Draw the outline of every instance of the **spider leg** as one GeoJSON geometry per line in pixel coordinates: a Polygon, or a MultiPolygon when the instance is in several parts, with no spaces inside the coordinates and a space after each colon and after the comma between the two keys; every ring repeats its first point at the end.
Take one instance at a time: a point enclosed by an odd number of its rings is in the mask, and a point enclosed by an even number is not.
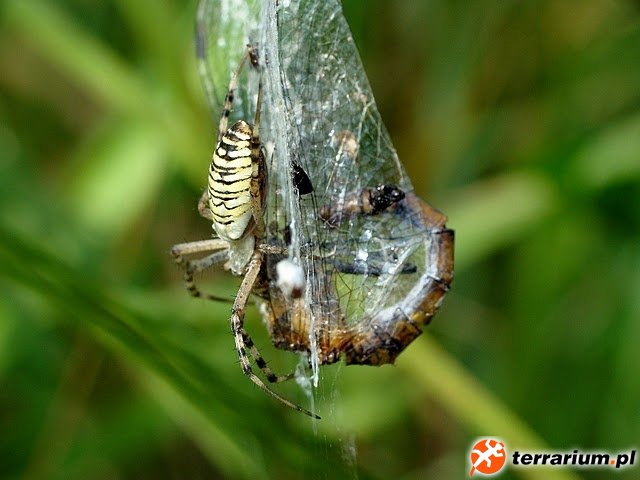
{"type": "Polygon", "coordinates": [[[262,98],[262,82],[260,79],[258,90],[258,97],[256,107],[256,112],[252,130],[251,145],[252,170],[250,192],[252,203],[253,217],[255,225],[254,235],[260,240],[264,236],[265,228],[263,215],[264,207],[264,199],[266,192],[266,167],[259,137],[260,114],[262,98]]]}
{"type": "Polygon", "coordinates": [[[243,373],[257,386],[266,393],[270,395],[288,407],[306,414],[316,419],[320,419],[320,417],[286,399],[267,387],[263,381],[253,372],[247,353],[248,347],[252,356],[254,347],[253,342],[247,344],[246,340],[248,336],[244,328],[244,323],[245,309],[249,295],[258,276],[262,262],[262,252],[256,251],[249,262],[248,267],[232,308],[231,327],[235,342],[236,348],[243,373]]]}
{"type": "Polygon", "coordinates": [[[210,196],[208,191],[205,187],[205,189],[199,200],[198,205],[198,211],[201,216],[208,220],[213,222],[214,218],[209,205],[209,200],[210,196]]]}
{"type": "Polygon", "coordinates": [[[295,376],[295,373],[291,373],[286,375],[276,375],[267,364],[245,329],[243,329],[243,337],[244,343],[255,363],[270,383],[280,383],[289,380],[295,376]]]}
{"type": "Polygon", "coordinates": [[[220,263],[227,259],[229,246],[226,241],[219,239],[209,239],[211,240],[198,241],[174,245],[171,249],[171,254],[175,262],[184,269],[184,281],[187,291],[194,297],[217,301],[228,302],[229,298],[222,297],[211,294],[205,293],[198,289],[193,278],[195,274],[205,270],[216,264],[220,263]],[[215,252],[200,259],[189,260],[185,259],[186,255],[209,252],[215,252]]]}
{"type": "Polygon", "coordinates": [[[230,115],[233,104],[235,90],[237,86],[239,75],[247,59],[251,54],[249,50],[247,50],[241,60],[233,74],[224,100],[222,113],[218,131],[217,143],[219,143],[222,137],[227,130],[228,123],[228,119],[230,115]]]}
{"type": "Polygon", "coordinates": [[[265,165],[264,159],[260,151],[258,158],[253,158],[253,167],[250,190],[252,205],[253,218],[255,226],[254,229],[254,236],[259,240],[263,238],[265,230],[263,214],[264,207],[263,200],[266,190],[265,186],[266,180],[264,167],[265,165]]]}

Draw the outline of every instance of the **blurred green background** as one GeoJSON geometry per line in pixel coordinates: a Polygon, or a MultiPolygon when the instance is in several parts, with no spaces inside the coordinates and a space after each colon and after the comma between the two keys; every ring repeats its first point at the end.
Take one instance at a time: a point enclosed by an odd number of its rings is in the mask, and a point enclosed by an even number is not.
{"type": "MultiPolygon", "coordinates": [[[[315,401],[324,420],[316,424],[266,397],[240,373],[228,324],[230,306],[190,299],[167,252],[173,243],[209,237],[212,228],[195,212],[214,140],[212,122],[196,73],[192,44],[195,3],[191,1],[3,0],[0,17],[0,477],[32,479],[217,478],[281,478],[444,479],[468,477],[467,452],[476,436],[497,435],[513,450],[620,450],[640,447],[640,7],[634,0],[465,1],[346,1],[344,6],[385,123],[419,194],[446,213],[457,235],[455,285],[430,328],[400,356],[397,367],[327,367],[315,401]]],[[[273,350],[254,310],[247,326],[273,366],[283,372],[297,363],[293,355],[273,350]]],[[[611,470],[511,470],[501,478],[611,478],[611,470]]],[[[210,279],[233,295],[239,280],[220,273],[210,279]]],[[[295,385],[283,385],[282,394],[306,405],[307,399],[295,385]]],[[[615,477],[639,478],[638,466],[615,477]]]]}

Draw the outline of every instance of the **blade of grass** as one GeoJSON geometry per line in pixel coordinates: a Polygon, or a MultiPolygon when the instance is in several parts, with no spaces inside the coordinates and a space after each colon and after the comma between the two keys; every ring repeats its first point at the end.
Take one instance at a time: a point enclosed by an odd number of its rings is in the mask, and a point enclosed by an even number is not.
{"type": "Polygon", "coordinates": [[[18,31],[39,51],[55,65],[62,69],[75,81],[81,85],[106,104],[125,111],[144,112],[147,96],[140,79],[134,71],[93,36],[82,30],[79,25],[50,3],[37,0],[26,2],[18,0],[7,0],[4,10],[8,25],[18,31]]]}
{"type": "Polygon", "coordinates": [[[640,176],[640,119],[640,115],[634,115],[603,130],[582,148],[573,159],[569,169],[569,174],[573,182],[583,186],[590,190],[597,190],[616,182],[637,180],[640,176]]]}
{"type": "Polygon", "coordinates": [[[100,131],[97,139],[92,139],[76,152],[73,167],[70,172],[73,176],[64,194],[69,198],[70,209],[74,211],[81,222],[89,228],[106,236],[118,236],[135,227],[134,221],[157,200],[165,174],[168,162],[168,148],[158,130],[145,123],[137,122],[118,121],[108,125],[100,131]]]}
{"type": "Polygon", "coordinates": [[[191,99],[173,97],[175,92],[160,81],[159,76],[149,80],[140,74],[138,69],[129,65],[90,32],[83,30],[78,22],[51,3],[40,0],[25,2],[18,0],[7,0],[4,11],[7,25],[22,36],[29,45],[67,76],[73,82],[107,107],[114,109],[125,115],[143,119],[164,136],[168,138],[166,145],[176,153],[176,160],[185,160],[185,165],[195,177],[195,171],[199,158],[207,158],[207,140],[211,135],[210,127],[184,105],[189,105],[191,99]]]}
{"type": "Polygon", "coordinates": [[[529,171],[521,171],[507,174],[478,182],[453,195],[450,200],[442,203],[447,206],[450,227],[456,230],[456,240],[455,263],[456,271],[463,269],[505,246],[512,244],[522,238],[559,207],[559,198],[552,183],[544,176],[529,171]]]}
{"type": "MultiPolygon", "coordinates": [[[[434,398],[461,423],[479,435],[496,435],[504,439],[511,450],[541,451],[550,449],[534,431],[502,402],[484,387],[456,360],[447,353],[427,334],[423,334],[421,339],[415,343],[400,356],[396,365],[411,378],[412,384],[430,398],[434,398]]],[[[524,478],[535,480],[577,480],[581,477],[571,471],[547,468],[513,469],[516,473],[524,478]]]]}
{"type": "Polygon", "coordinates": [[[182,397],[200,411],[210,424],[208,431],[211,435],[209,439],[219,450],[224,461],[219,467],[223,470],[230,468],[235,472],[248,472],[245,478],[252,478],[251,473],[259,472],[260,468],[246,455],[245,451],[229,433],[233,432],[241,438],[241,419],[218,400],[205,392],[192,376],[177,366],[171,353],[157,346],[151,337],[154,332],[142,332],[137,328],[133,313],[95,290],[89,281],[79,285],[74,283],[75,273],[57,260],[40,251],[37,246],[25,238],[16,239],[15,232],[6,231],[0,224],[0,262],[2,266],[0,273],[46,297],[48,301],[85,327],[89,326],[102,341],[135,360],[136,364],[164,379],[182,397]]]}

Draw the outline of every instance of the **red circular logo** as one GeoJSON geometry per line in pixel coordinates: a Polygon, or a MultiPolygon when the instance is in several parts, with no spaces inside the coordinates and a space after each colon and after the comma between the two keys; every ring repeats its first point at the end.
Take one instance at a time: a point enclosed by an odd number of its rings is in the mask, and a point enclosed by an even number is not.
{"type": "Polygon", "coordinates": [[[473,445],[470,456],[471,464],[470,478],[476,472],[487,475],[491,475],[496,473],[501,470],[505,463],[506,457],[506,450],[503,442],[493,439],[486,438],[479,441],[473,445]]]}

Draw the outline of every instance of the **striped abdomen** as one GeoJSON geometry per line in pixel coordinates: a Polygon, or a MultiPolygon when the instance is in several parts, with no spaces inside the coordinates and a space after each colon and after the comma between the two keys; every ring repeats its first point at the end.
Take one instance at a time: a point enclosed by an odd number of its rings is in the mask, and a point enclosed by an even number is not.
{"type": "Polygon", "coordinates": [[[213,227],[220,238],[227,240],[236,240],[243,237],[252,218],[251,183],[253,169],[252,158],[252,127],[240,119],[222,137],[214,152],[209,173],[208,191],[209,197],[209,206],[213,219],[213,227]]]}

